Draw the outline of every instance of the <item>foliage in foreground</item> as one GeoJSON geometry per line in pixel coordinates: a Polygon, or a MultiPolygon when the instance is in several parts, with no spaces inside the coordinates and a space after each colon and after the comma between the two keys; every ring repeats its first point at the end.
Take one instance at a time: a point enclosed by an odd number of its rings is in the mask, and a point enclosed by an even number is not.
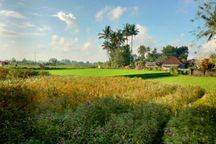
{"type": "MultiPolygon", "coordinates": [[[[186,88],[178,86],[162,84],[150,81],[144,81],[141,79],[115,78],[82,78],[42,77],[40,78],[33,78],[21,80],[4,81],[0,82],[0,118],[1,126],[0,136],[1,138],[0,143],[78,143],[160,143],[162,139],[164,127],[166,131],[164,141],[168,143],[170,138],[166,138],[167,130],[170,126],[166,128],[166,123],[170,123],[169,120],[174,115],[178,116],[186,109],[195,104],[204,95],[203,90],[197,87],[190,87],[186,88]]],[[[183,123],[183,125],[179,125],[179,131],[183,126],[187,127],[192,126],[183,123]]],[[[177,139],[175,143],[181,143],[182,139],[177,139]]],[[[187,117],[194,118],[192,114],[188,113],[187,117]]],[[[198,125],[205,130],[207,129],[204,125],[198,125]]],[[[209,133],[205,133],[210,137],[215,135],[209,133]]],[[[214,129],[210,123],[208,129],[214,129]]],[[[209,122],[206,117],[204,117],[205,122],[209,122]]],[[[206,143],[213,139],[206,139],[206,143]]],[[[179,133],[180,137],[184,133],[179,133]]]]}
{"type": "Polygon", "coordinates": [[[216,124],[216,95],[212,93],[212,94],[205,95],[202,99],[198,100],[192,107],[187,108],[175,116],[171,118],[165,130],[164,141],[167,143],[207,143],[212,144],[216,143],[216,128],[215,130],[216,124]]]}

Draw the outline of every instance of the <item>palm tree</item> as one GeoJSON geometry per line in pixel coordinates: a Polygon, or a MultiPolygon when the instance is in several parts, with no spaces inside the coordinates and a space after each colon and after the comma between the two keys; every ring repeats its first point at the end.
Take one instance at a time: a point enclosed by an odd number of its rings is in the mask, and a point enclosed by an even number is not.
{"type": "Polygon", "coordinates": [[[102,45],[103,49],[108,50],[106,51],[111,51],[111,43],[108,41],[104,41],[102,45]]]}
{"type": "Polygon", "coordinates": [[[104,32],[97,34],[99,35],[99,39],[107,39],[105,40],[109,39],[112,32],[111,27],[110,26],[106,26],[103,31],[104,32]]]}
{"type": "Polygon", "coordinates": [[[128,37],[131,36],[130,33],[131,29],[131,25],[127,23],[124,27],[123,32],[126,38],[127,43],[128,45],[128,37]]]}
{"type": "Polygon", "coordinates": [[[212,1],[207,1],[209,2],[204,2],[203,5],[202,4],[199,8],[198,14],[197,12],[198,17],[202,19],[203,21],[204,19],[205,26],[202,28],[200,28],[200,32],[198,33],[198,37],[208,37],[208,41],[209,40],[213,39],[216,35],[216,2],[212,1]]]}
{"type": "Polygon", "coordinates": [[[119,47],[125,42],[126,38],[125,38],[122,30],[117,30],[117,34],[118,46],[119,47]]]}
{"type": "Polygon", "coordinates": [[[125,38],[122,32],[122,30],[118,30],[114,32],[113,32],[110,37],[111,44],[112,42],[114,44],[114,48],[120,48],[123,43],[125,42],[125,38]]]}
{"type": "Polygon", "coordinates": [[[135,24],[131,24],[133,25],[130,25],[130,29],[131,41],[131,51],[132,53],[133,43],[133,37],[137,35],[139,31],[137,30],[139,29],[137,29],[135,24]]]}

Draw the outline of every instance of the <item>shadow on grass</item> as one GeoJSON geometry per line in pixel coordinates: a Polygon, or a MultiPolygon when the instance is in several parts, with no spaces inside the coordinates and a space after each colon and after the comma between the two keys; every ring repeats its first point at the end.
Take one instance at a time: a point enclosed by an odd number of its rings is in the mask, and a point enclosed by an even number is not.
{"type": "Polygon", "coordinates": [[[124,77],[134,78],[135,77],[145,79],[151,79],[164,77],[168,77],[173,76],[169,73],[148,73],[146,74],[138,74],[128,75],[124,75],[124,77]]]}

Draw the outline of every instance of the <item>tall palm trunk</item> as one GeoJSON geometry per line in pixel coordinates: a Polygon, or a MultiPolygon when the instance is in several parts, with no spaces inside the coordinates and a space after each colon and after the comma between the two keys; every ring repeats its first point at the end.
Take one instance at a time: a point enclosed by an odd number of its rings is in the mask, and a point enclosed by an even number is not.
{"type": "Polygon", "coordinates": [[[133,34],[131,37],[131,52],[132,54],[133,42],[133,34]]]}

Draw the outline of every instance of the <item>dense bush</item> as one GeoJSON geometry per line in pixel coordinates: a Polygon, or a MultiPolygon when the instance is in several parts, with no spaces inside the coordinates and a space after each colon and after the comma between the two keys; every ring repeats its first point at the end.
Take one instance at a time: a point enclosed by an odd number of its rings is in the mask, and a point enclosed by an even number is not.
{"type": "Polygon", "coordinates": [[[31,120],[32,110],[34,106],[32,98],[32,94],[31,90],[26,89],[22,89],[22,88],[19,84],[15,86],[13,85],[3,84],[0,89],[0,125],[1,129],[0,134],[1,140],[0,138],[0,143],[18,143],[26,139],[26,138],[30,131],[31,134],[31,120]]]}
{"type": "Polygon", "coordinates": [[[175,116],[171,118],[165,130],[164,137],[165,144],[166,143],[207,143],[212,144],[216,143],[216,95],[214,94],[210,94],[212,95],[207,95],[201,99],[196,102],[192,107],[187,108],[175,116]]]}
{"type": "Polygon", "coordinates": [[[6,68],[8,69],[4,68],[0,68],[0,80],[10,79],[21,78],[27,78],[35,76],[46,76],[50,74],[46,71],[33,70],[29,69],[14,69],[6,68]]]}
{"type": "MultiPolygon", "coordinates": [[[[15,138],[16,142],[20,142],[21,139],[25,143],[74,143],[78,144],[87,143],[149,143],[155,142],[155,137],[160,136],[164,125],[168,120],[170,114],[168,110],[162,106],[153,104],[147,103],[140,105],[134,106],[129,103],[121,101],[117,99],[109,98],[105,98],[89,102],[79,105],[75,110],[71,110],[71,109],[61,113],[51,112],[42,113],[35,117],[35,121],[31,125],[32,131],[31,135],[25,138],[15,138]]],[[[23,131],[19,131],[19,134],[23,136],[25,132],[21,129],[23,131]]],[[[9,130],[10,137],[14,137],[9,130]]],[[[15,142],[10,140],[9,138],[10,142],[15,142]]]]}
{"type": "MultiPolygon", "coordinates": [[[[0,82],[0,117],[1,127],[0,136],[1,138],[0,143],[26,143],[30,144],[49,143],[160,143],[163,133],[164,128],[172,115],[176,115],[176,120],[180,114],[182,110],[190,108],[191,105],[198,105],[196,101],[202,97],[204,93],[199,87],[188,87],[188,88],[172,85],[161,84],[157,82],[149,81],[145,81],[141,79],[133,78],[126,78],[118,77],[112,78],[108,77],[100,78],[60,77],[48,76],[50,77],[37,77],[26,79],[5,80],[0,82]]],[[[165,132],[164,140],[168,142],[170,138],[166,138],[167,128],[170,129],[170,121],[165,132]]]]}

